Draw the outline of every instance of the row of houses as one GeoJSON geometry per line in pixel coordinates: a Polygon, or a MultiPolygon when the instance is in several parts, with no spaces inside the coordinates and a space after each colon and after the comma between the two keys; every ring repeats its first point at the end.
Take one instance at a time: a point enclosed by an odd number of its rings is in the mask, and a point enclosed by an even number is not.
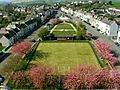
{"type": "Polygon", "coordinates": [[[0,30],[0,44],[1,42],[2,46],[7,47],[12,45],[17,41],[26,37],[32,33],[32,32],[38,28],[38,26],[41,26],[38,24],[43,24],[44,22],[47,18],[47,17],[53,13],[53,11],[48,11],[45,15],[41,15],[37,17],[35,17],[23,22],[17,22],[9,24],[7,27],[0,30]]]}
{"type": "Polygon", "coordinates": [[[109,17],[103,16],[99,16],[92,13],[89,13],[81,10],[77,11],[79,10],[75,11],[71,10],[73,9],[67,9],[63,7],[62,6],[61,11],[62,11],[68,14],[74,15],[76,17],[89,24],[93,27],[97,29],[99,32],[108,36],[110,36],[116,38],[116,41],[119,42],[120,42],[120,23],[111,19],[107,18],[109,17]]]}

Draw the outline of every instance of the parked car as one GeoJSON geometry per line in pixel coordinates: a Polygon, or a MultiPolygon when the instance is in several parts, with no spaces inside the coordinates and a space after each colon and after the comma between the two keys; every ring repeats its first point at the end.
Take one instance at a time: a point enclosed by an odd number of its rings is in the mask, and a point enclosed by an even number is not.
{"type": "Polygon", "coordinates": [[[98,36],[92,36],[91,38],[94,40],[98,39],[98,36]]]}
{"type": "Polygon", "coordinates": [[[120,47],[120,43],[116,42],[115,41],[115,45],[119,47],[120,47]]]}

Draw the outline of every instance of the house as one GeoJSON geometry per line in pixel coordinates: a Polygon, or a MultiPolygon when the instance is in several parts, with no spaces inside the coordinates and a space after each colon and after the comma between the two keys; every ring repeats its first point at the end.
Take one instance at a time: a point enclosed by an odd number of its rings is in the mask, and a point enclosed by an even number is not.
{"type": "Polygon", "coordinates": [[[16,34],[12,31],[8,31],[10,32],[6,34],[1,34],[0,37],[1,35],[0,39],[0,43],[3,44],[1,45],[5,47],[10,46],[14,44],[16,39],[16,34]]]}
{"type": "Polygon", "coordinates": [[[120,43],[120,20],[118,23],[117,21],[118,27],[118,33],[117,38],[117,42],[120,43]]]}
{"type": "Polygon", "coordinates": [[[37,23],[36,19],[30,19],[30,20],[25,22],[26,26],[27,24],[27,30],[28,28],[27,33],[29,33],[33,32],[36,28],[37,27],[37,23]]]}
{"type": "Polygon", "coordinates": [[[118,30],[118,26],[116,22],[116,21],[111,20],[106,17],[104,18],[103,19],[99,21],[98,26],[98,30],[99,28],[101,32],[109,36],[117,36],[118,30]]]}
{"type": "Polygon", "coordinates": [[[26,36],[28,28],[27,29],[27,24],[26,26],[23,22],[22,24],[16,24],[16,26],[20,31],[20,38],[24,38],[26,36]]]}

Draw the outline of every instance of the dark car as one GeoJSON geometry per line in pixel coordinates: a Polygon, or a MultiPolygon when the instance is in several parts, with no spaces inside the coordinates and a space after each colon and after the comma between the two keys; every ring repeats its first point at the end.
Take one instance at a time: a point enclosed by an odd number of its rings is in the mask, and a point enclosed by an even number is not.
{"type": "Polygon", "coordinates": [[[120,44],[117,42],[115,42],[115,45],[119,47],[120,47],[120,44]]]}
{"type": "Polygon", "coordinates": [[[90,37],[94,40],[99,39],[97,38],[99,37],[95,36],[90,37]]]}

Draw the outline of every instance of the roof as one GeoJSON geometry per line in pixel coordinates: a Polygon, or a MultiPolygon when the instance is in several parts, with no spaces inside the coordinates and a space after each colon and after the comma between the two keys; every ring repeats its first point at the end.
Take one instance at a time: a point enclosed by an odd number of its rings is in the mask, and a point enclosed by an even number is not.
{"type": "Polygon", "coordinates": [[[26,25],[29,25],[34,23],[35,21],[35,19],[31,19],[31,20],[25,22],[26,25]]]}
{"type": "Polygon", "coordinates": [[[4,36],[9,39],[15,35],[14,31],[8,31],[10,32],[4,35],[4,36]]]}
{"type": "Polygon", "coordinates": [[[106,17],[101,20],[102,22],[107,24],[110,25],[115,21],[110,20],[106,17]]]}
{"type": "Polygon", "coordinates": [[[12,30],[16,32],[16,33],[20,31],[20,30],[16,28],[12,30]]]}
{"type": "Polygon", "coordinates": [[[0,38],[1,38],[5,35],[2,34],[0,34],[0,38]]]}
{"type": "Polygon", "coordinates": [[[28,27],[24,24],[16,24],[16,28],[17,27],[20,29],[28,27]]]}

